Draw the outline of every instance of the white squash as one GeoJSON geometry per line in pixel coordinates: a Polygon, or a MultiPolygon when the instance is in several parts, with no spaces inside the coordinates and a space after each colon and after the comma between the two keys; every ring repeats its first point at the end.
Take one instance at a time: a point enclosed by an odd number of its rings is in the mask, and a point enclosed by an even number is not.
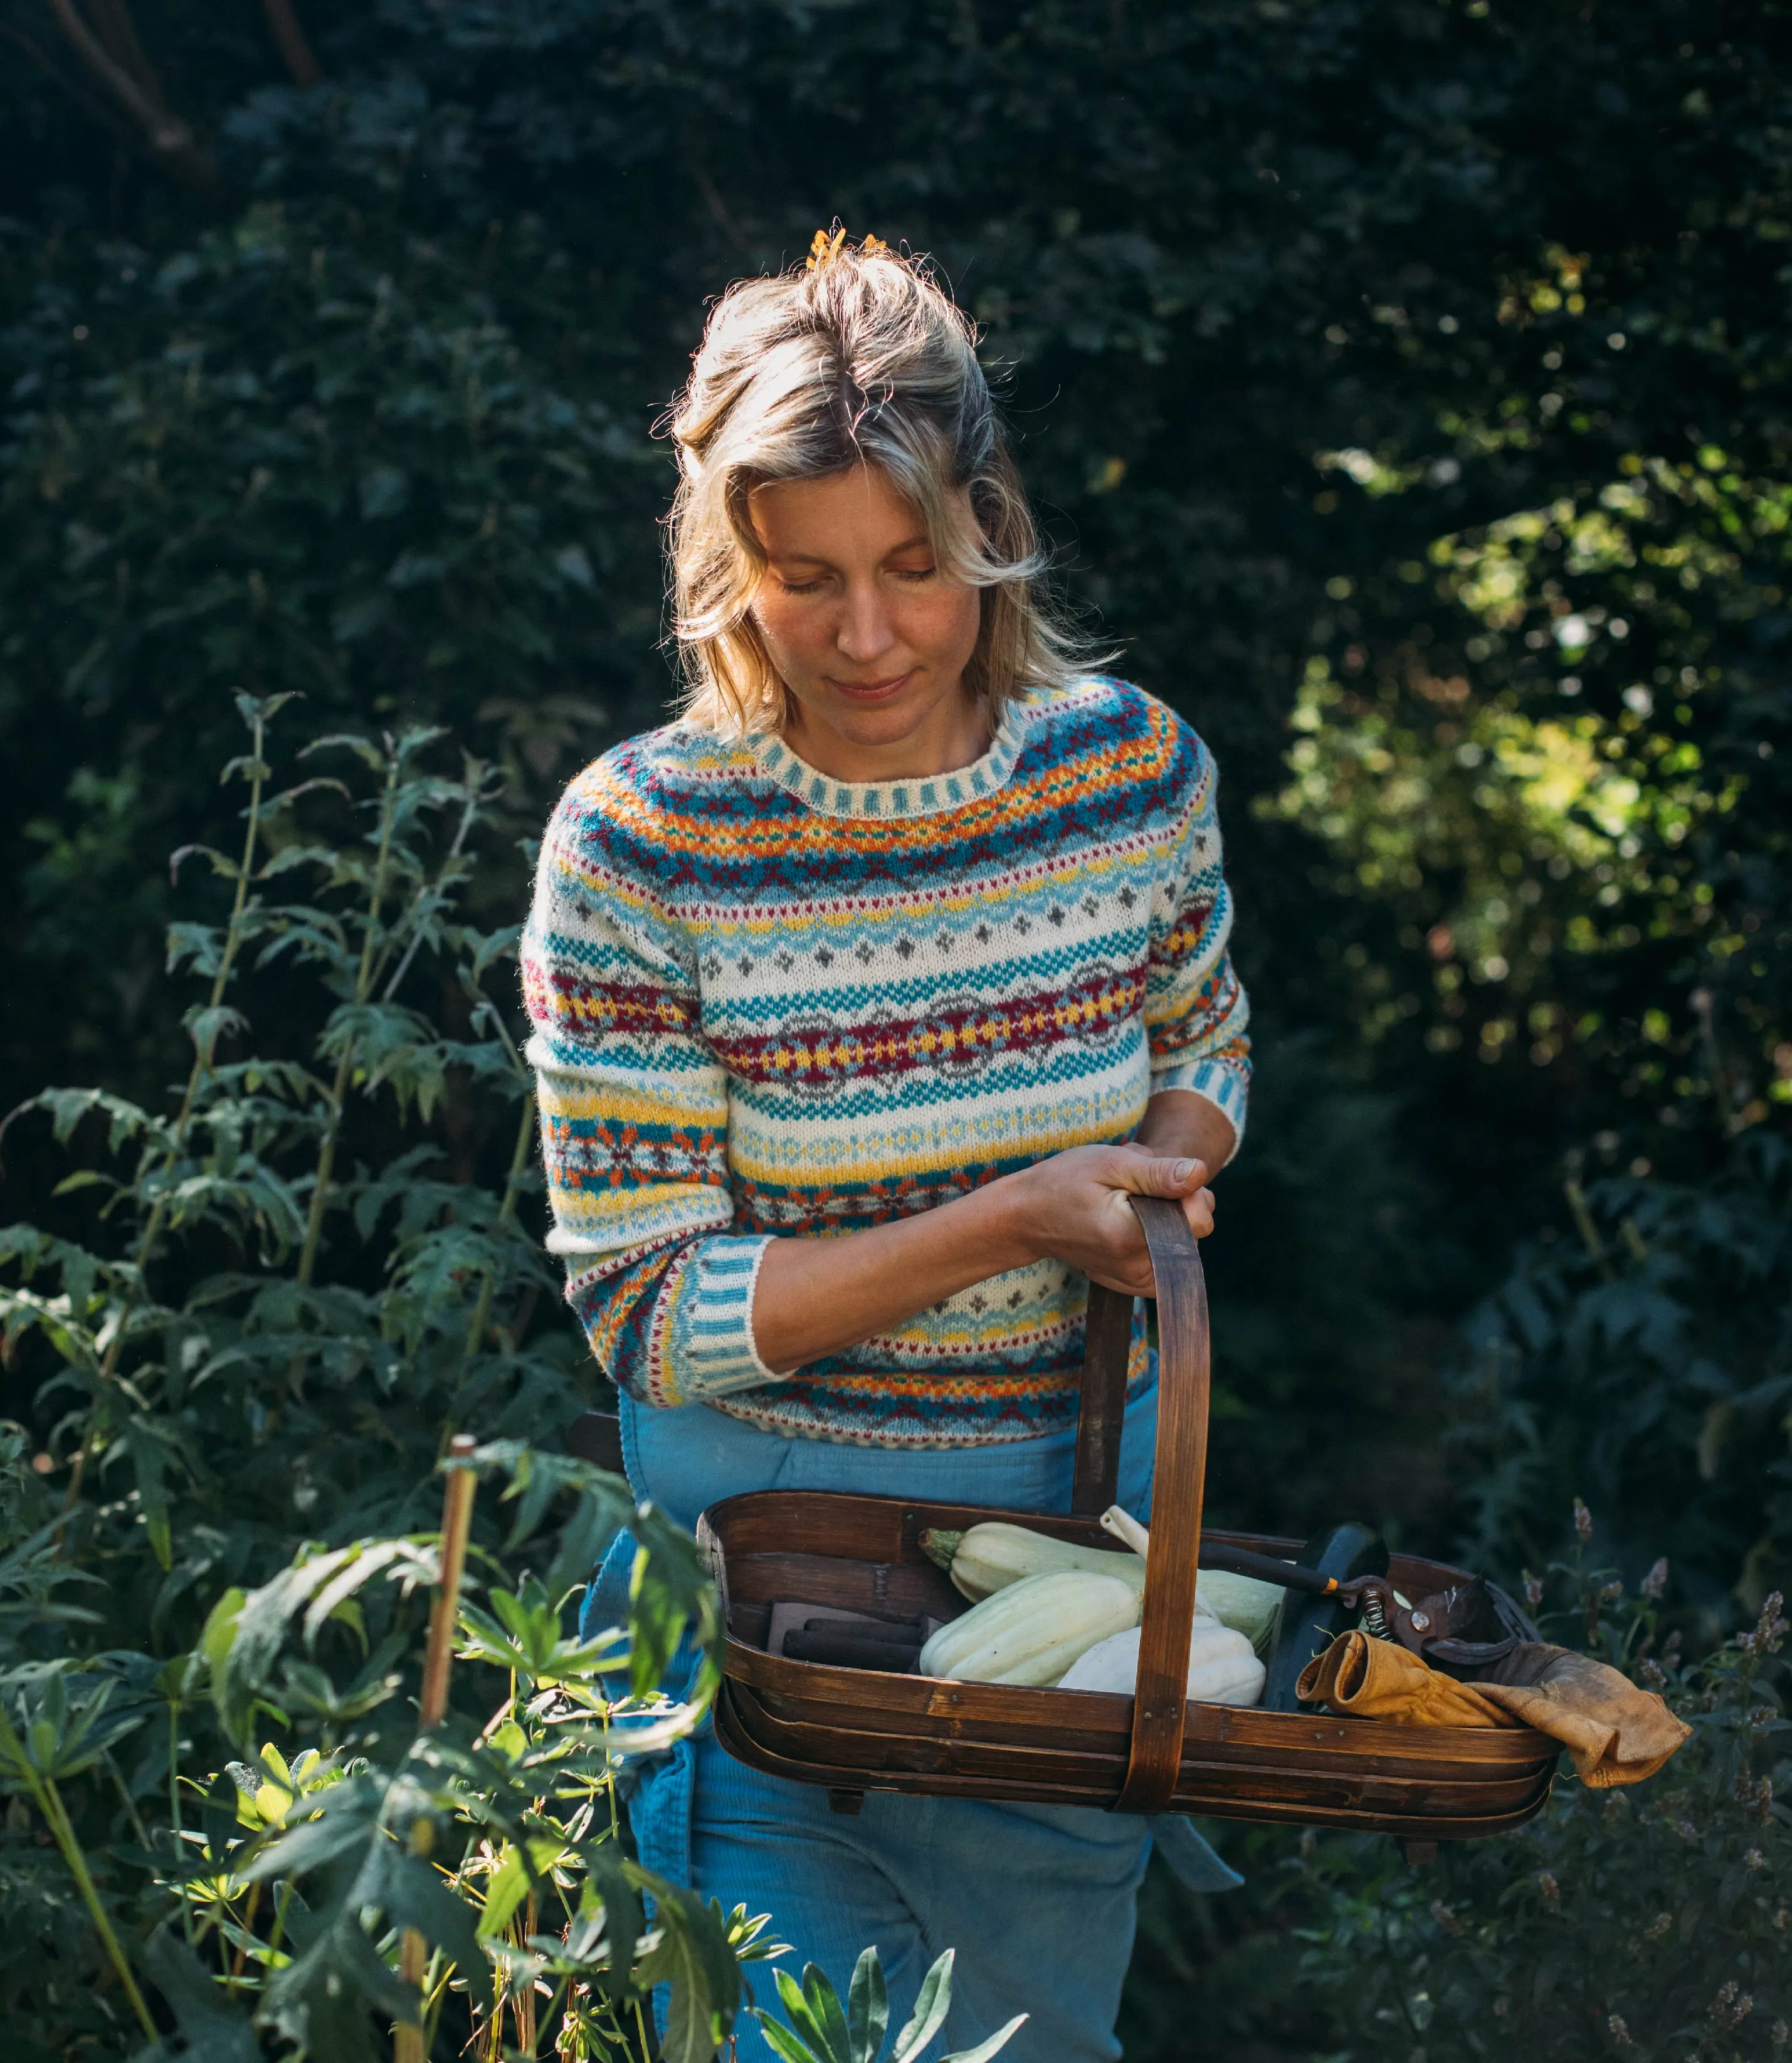
{"type": "Polygon", "coordinates": [[[917,1667],[922,1675],[1008,1684],[1042,1686],[1053,1684],[1087,1649],[1138,1623],[1142,1599],[1135,1586],[1112,1577],[1072,1569],[1033,1576],[1006,1586],[935,1632],[922,1651],[917,1667]]]}
{"type": "MultiPolygon", "coordinates": [[[[1187,1698],[1197,1702],[1253,1707],[1260,1699],[1268,1672],[1245,1635],[1198,1612],[1191,1635],[1187,1679],[1187,1698]]],[[[1136,1686],[1141,1631],[1135,1627],[1115,1634],[1087,1649],[1058,1683],[1059,1688],[1133,1695],[1136,1686]]]]}
{"type": "MultiPolygon", "coordinates": [[[[1038,1574],[1071,1570],[1112,1576],[1143,1590],[1147,1562],[1137,1551],[1088,1547],[1061,1541],[1025,1527],[999,1522],[985,1522],[960,1533],[940,1529],[923,1534],[922,1545],[933,1559],[946,1569],[956,1589],[975,1602],[1014,1583],[1038,1574]]],[[[1224,1624],[1243,1632],[1255,1647],[1264,1647],[1272,1632],[1284,1591],[1276,1585],[1221,1570],[1202,1570],[1198,1576],[1198,1603],[1224,1624]]]]}
{"type": "Polygon", "coordinates": [[[922,1535],[922,1547],[947,1570],[954,1586],[965,1596],[977,1602],[1014,1583],[1035,1575],[1073,1570],[1112,1576],[1143,1587],[1145,1564],[1130,1551],[1078,1546],[1021,1526],[998,1522],[984,1522],[963,1532],[931,1531],[922,1535]]]}

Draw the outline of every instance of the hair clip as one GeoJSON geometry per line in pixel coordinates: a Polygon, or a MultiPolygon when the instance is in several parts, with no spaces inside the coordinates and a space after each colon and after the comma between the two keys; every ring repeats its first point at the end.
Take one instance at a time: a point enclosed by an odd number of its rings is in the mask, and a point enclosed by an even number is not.
{"type": "MultiPolygon", "coordinates": [[[[806,261],[806,270],[820,271],[840,255],[846,244],[846,231],[837,218],[832,231],[820,229],[815,232],[806,261]]],[[[886,241],[868,233],[858,247],[858,255],[862,257],[888,253],[890,247],[886,241]]]]}

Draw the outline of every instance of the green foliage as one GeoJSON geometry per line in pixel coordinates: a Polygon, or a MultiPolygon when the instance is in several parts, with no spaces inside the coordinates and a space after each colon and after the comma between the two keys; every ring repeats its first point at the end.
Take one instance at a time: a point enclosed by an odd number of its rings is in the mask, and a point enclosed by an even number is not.
{"type": "Polygon", "coordinates": [[[1783,1141],[1762,1129],[1749,1133],[1726,1174],[1697,1186],[1618,1176],[1568,1189],[1577,1234],[1522,1247],[1510,1277],[1472,1321],[1479,1353],[1461,1373],[1456,1427],[1473,1550],[1511,1565],[1545,1559],[1557,1514],[1583,1490],[1633,1580],[1662,1549],[1674,1565],[1683,1608],[1702,1646],[1721,1637],[1740,1607],[1752,1614],[1792,1563],[1792,1476],[1784,1446],[1792,1397],[1786,1354],[1792,1329],[1792,1228],[1787,1212],[1792,1172],[1783,1141]]]}
{"type": "Polygon", "coordinates": [[[1792,1770],[1792,1725],[1784,1709],[1784,1667],[1774,1662],[1786,1629],[1775,1593],[1757,1627],[1695,1667],[1647,1655],[1653,1612],[1647,1598],[1625,1605],[1609,1571],[1589,1579],[1573,1570],[1596,1627],[1587,1647],[1641,1659],[1639,1674],[1666,1690],[1696,1736],[1659,1777],[1636,1790],[1602,1792],[1564,1781],[1542,1816],[1507,1841],[1444,1848],[1436,1869],[1407,1871],[1388,1851],[1304,1865],[1328,1879],[1327,1920],[1304,1974],[1336,2001],[1364,2057],[1528,2054],[1544,2060],[1605,2053],[1677,2063],[1694,2057],[1775,2057],[1785,2053],[1792,2001],[1786,1983],[1792,1916],[1784,1889],[1792,1858],[1792,1818],[1782,1796],[1792,1770]]]}
{"type": "Polygon", "coordinates": [[[444,774],[435,733],[317,738],[299,757],[334,770],[279,786],[273,724],[286,698],[239,696],[250,749],[227,772],[246,794],[236,851],[201,848],[220,910],[171,927],[170,965],[199,983],[187,1080],[171,1113],[100,1091],[45,1091],[26,1106],[87,1161],[62,1187],[89,1210],[79,1239],[19,1223],[0,1233],[0,1341],[32,1385],[36,1426],[0,1434],[0,1788],[14,1795],[0,1836],[0,1994],[15,2053],[121,2054],[177,2025],[187,2055],[360,2057],[387,2053],[380,2022],[423,2021],[428,2049],[476,2037],[488,2054],[644,2055],[649,1993],[671,1985],[673,2057],[701,2063],[728,2034],[764,1921],[724,1916],[642,1869],[627,1850],[616,1804],[617,1757],[665,1747],[699,1717],[716,1682],[717,1603],[693,1542],[609,1474],[534,1445],[579,1410],[588,1365],[570,1327],[536,1322],[548,1274],[524,1208],[534,1126],[530,1081],[491,983],[516,936],[468,924],[460,906],[480,850],[495,784],[476,762],[444,774]],[[449,1463],[500,1485],[476,1530],[460,1619],[460,1703],[420,1732],[410,1707],[426,1600],[444,1578],[432,1514],[444,1441],[469,1423],[496,1435],[449,1463]],[[628,1625],[568,1637],[562,1609],[618,1528],[639,1543],[628,1625]],[[689,1703],[666,1704],[657,1688],[684,1637],[701,1658],[689,1703]],[[488,1180],[442,1164],[492,1111],[488,1180]],[[421,1940],[420,1987],[400,1960],[407,1932],[421,1940]]]}
{"type": "MultiPolygon", "coordinates": [[[[1448,1052],[1473,1029],[1485,1059],[1515,1041],[1540,1068],[1574,1059],[1612,1072],[1621,1092],[1650,1100],[1657,1127],[1740,1132],[1791,1094],[1778,1079],[1789,1008],[1781,929],[1785,808],[1774,742],[1787,714],[1773,658],[1784,638],[1787,489],[1711,443],[1687,460],[1620,450],[1577,413],[1588,468],[1609,473],[1548,505],[1432,541],[1400,611],[1426,617],[1376,661],[1362,640],[1387,594],[1344,601],[1308,666],[1295,712],[1294,781],[1276,806],[1332,842],[1361,891],[1385,900],[1425,942],[1432,963],[1428,1046],[1448,1052]],[[1649,999],[1639,1025],[1611,1008],[1625,991],[1649,999]]],[[[1605,302],[1553,330],[1549,359],[1589,352],[1585,327],[1637,320],[1605,302]]],[[[1463,464],[1515,428],[1457,420],[1452,428],[1463,464]]],[[[1330,455],[1367,496],[1383,491],[1363,452],[1330,455]]],[[[1370,1027],[1392,1021],[1384,1003],[1370,1027]]]]}
{"type": "MultiPolygon", "coordinates": [[[[774,1972],[777,1990],[790,2023],[787,2027],[755,2009],[767,2041],[783,2063],[881,2063],[888,2023],[887,1993],[876,1951],[866,1949],[854,1968],[845,2012],[832,1984],[818,1964],[806,1965],[801,1985],[785,1969],[774,1972]]],[[[922,1981],[914,2013],[894,2038],[887,2063],[914,2063],[944,2024],[950,2009],[954,1950],[947,1950],[931,1966],[922,1981]]],[[[1027,2018],[1023,2013],[971,2049],[953,2052],[939,2063],[986,2063],[1004,2047],[1027,2018]]]]}
{"type": "Polygon", "coordinates": [[[1792,1739],[1781,1598],[1771,1595],[1754,1626],[1697,1662],[1687,1661],[1677,1630],[1662,1636],[1668,1565],[1659,1562],[1633,1590],[1588,1556],[1592,1520],[1578,1506],[1574,1545],[1532,1590],[1546,1636],[1593,1654],[1664,1693],[1694,1733],[1660,1775],[1632,1789],[1597,1790],[1561,1774],[1549,1802],[1529,1825],[1501,1840],[1441,1844],[1435,1862],[1409,1866],[1392,1842],[1372,1837],[1218,1828],[1215,1838],[1251,1880],[1240,1901],[1198,1900],[1156,1882],[1144,1902],[1143,1953],[1122,2027],[1129,2057],[1353,2058],[1359,2063],[1424,2063],[1428,2058],[1525,2054],[1552,2063],[1589,2056],[1631,2057],[1657,2063],[1781,2057],[1788,2046],[1792,1825],[1792,1739]],[[1175,2017],[1171,2001],[1190,1987],[1215,2005],[1191,2024],[1175,2017]]]}
{"type": "MultiPolygon", "coordinates": [[[[512,781],[526,766],[536,786],[604,722],[606,702],[634,682],[608,654],[651,645],[657,616],[652,526],[637,479],[658,482],[659,464],[643,436],[592,394],[566,394],[497,316],[493,293],[546,263],[539,224],[518,227],[501,252],[389,227],[370,243],[348,207],[263,203],[164,259],[127,244],[93,248],[78,275],[41,282],[8,339],[14,380],[1,517],[32,540],[7,563],[0,719],[26,751],[78,742],[51,716],[68,710],[85,753],[109,734],[125,749],[124,767],[77,771],[59,815],[60,775],[21,811],[32,951],[80,987],[92,955],[139,971],[144,938],[167,907],[143,842],[206,820],[203,769],[225,755],[226,688],[305,694],[318,721],[404,721],[440,706],[478,729],[512,781]],[[70,391],[67,334],[76,308],[87,314],[107,362],[70,391]],[[608,591],[619,554],[634,578],[632,603],[608,591]]],[[[520,879],[513,863],[487,877],[484,907],[515,903],[520,879]]],[[[109,1042],[77,1011],[75,1049],[101,1059],[109,1042]]]]}

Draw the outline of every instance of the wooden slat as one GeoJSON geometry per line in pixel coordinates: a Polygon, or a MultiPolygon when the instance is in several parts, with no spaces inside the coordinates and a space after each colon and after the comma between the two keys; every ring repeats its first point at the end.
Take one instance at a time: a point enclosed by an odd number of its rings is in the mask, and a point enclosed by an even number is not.
{"type": "MultiPolygon", "coordinates": [[[[757,1741],[787,1758],[819,1766],[921,1774],[985,1775],[1072,1790],[1084,1801],[1109,1808],[1117,1805],[1128,1764],[1124,1753],[1101,1755],[1067,1747],[990,1743],[974,1737],[933,1738],[793,1723],[769,1711],[748,1693],[736,1706],[757,1741]]],[[[1533,1767],[1508,1774],[1501,1781],[1465,1783],[1436,1771],[1422,1779],[1394,1776],[1344,1763],[1266,1763],[1261,1757],[1218,1762],[1198,1754],[1184,1756],[1171,1790],[1178,1799],[1193,1794],[1223,1798],[1236,1806],[1255,1801],[1298,1802],[1320,1810],[1365,1809],[1432,1816],[1453,1811],[1478,1817],[1523,1808],[1545,1775],[1533,1767]]]]}
{"type": "Polygon", "coordinates": [[[769,1603],[786,1599],[856,1610],[898,1620],[926,1615],[941,1619],[954,1618],[968,1609],[967,1601],[953,1588],[945,1573],[930,1562],[858,1562],[795,1551],[727,1558],[730,1600],[769,1603]]]}
{"type": "MultiPolygon", "coordinates": [[[[1260,1822],[1320,1825],[1423,1840],[1471,1839],[1504,1833],[1533,1818],[1549,1796],[1549,1780],[1545,1772],[1521,1802],[1490,1813],[1449,1812],[1436,1813],[1384,1809],[1379,1804],[1315,1804],[1306,1799],[1264,1796],[1242,1799],[1234,1788],[1179,1784],[1171,1809],[1260,1822]]],[[[729,1683],[716,1706],[717,1735],[737,1759],[787,1781],[826,1784],[834,1791],[882,1790],[910,1795],[972,1797],[1001,1803],[1078,1803],[1099,1807],[1107,1801],[1096,1796],[1067,1796],[1063,1784],[1049,1780],[940,1771],[918,1773],[842,1763],[822,1775],[812,1762],[783,1756],[755,1737],[740,1707],[753,1694],[729,1683]]]]}
{"type": "Polygon", "coordinates": [[[1179,1204],[1163,1198],[1129,1198],[1147,1241],[1156,1285],[1159,1366],[1151,1540],[1142,1614],[1129,1768],[1120,1799],[1122,1810],[1151,1814],[1165,1808],[1175,1783],[1185,1721],[1187,1672],[1195,1599],[1207,1459],[1211,1361],[1207,1303],[1198,1246],[1179,1204]]]}
{"type": "Polygon", "coordinates": [[[1072,1514],[1098,1517],[1116,1500],[1127,1369],[1135,1300],[1131,1296],[1091,1283],[1086,1317],[1084,1366],[1081,1380],[1078,1431],[1071,1507],[1072,1514]]]}
{"type": "MultiPolygon", "coordinates": [[[[1223,1731],[1205,1733],[1197,1723],[1208,1708],[1194,1707],[1184,1738],[1182,1767],[1195,1763],[1244,1770],[1255,1766],[1317,1775],[1354,1771],[1374,1778],[1421,1785],[1444,1783],[1472,1786],[1528,1781],[1555,1761],[1556,1746],[1527,1730],[1489,1731],[1488,1738],[1511,1741],[1512,1752],[1483,1759],[1451,1752],[1439,1730],[1396,1727],[1388,1729],[1389,1736],[1366,1750],[1358,1740],[1328,1741],[1296,1726],[1272,1739],[1244,1739],[1223,1731]]],[[[831,1731],[910,1740],[994,1742],[1021,1751],[1124,1760],[1130,1735],[1123,1724],[1101,1730],[1010,1725],[998,1730],[933,1714],[890,1711],[875,1701],[876,1691],[896,1679],[882,1677],[866,1685],[864,1701],[850,1708],[781,1696],[777,1691],[741,1683],[771,1722],[810,1730],[821,1739],[831,1731]]],[[[1373,1722],[1347,1722],[1358,1730],[1373,1722]]]]}

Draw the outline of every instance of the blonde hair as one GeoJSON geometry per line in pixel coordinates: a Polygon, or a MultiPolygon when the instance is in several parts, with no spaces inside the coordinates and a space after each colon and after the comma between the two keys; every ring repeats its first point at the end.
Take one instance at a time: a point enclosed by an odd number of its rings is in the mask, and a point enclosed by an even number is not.
{"type": "Polygon", "coordinates": [[[942,572],[982,590],[980,633],[964,679],[994,715],[1019,691],[1067,683],[1080,672],[1075,641],[1040,590],[1048,563],[975,349],[976,330],[922,262],[898,255],[873,238],[854,247],[819,235],[808,265],[733,285],[713,309],[688,382],[669,418],[681,474],[668,527],[674,633],[685,682],[685,713],[713,730],[744,734],[783,730],[788,705],[749,610],[767,563],[749,513],[751,490],[765,483],[833,476],[863,462],[881,468],[920,512],[942,572]],[[976,525],[968,536],[956,496],[966,491],[976,525]]]}

